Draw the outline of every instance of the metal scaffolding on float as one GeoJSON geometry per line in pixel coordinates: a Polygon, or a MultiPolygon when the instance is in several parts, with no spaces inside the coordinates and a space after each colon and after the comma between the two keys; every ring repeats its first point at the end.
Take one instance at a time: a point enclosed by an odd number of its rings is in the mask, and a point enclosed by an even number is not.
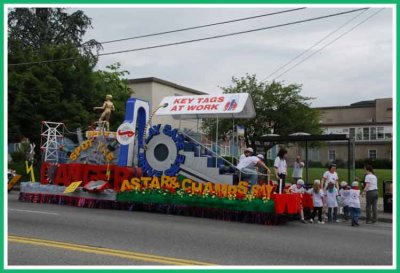
{"type": "Polygon", "coordinates": [[[47,162],[58,163],[59,159],[59,152],[61,147],[62,147],[64,135],[64,129],[65,127],[63,123],[52,122],[46,121],[41,121],[41,147],[40,147],[42,154],[42,161],[47,162]]]}

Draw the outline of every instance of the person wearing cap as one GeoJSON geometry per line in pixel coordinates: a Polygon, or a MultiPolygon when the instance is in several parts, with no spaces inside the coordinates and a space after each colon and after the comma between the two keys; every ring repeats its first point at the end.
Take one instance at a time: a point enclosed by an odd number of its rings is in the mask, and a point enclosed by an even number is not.
{"type": "Polygon", "coordinates": [[[321,180],[321,188],[325,189],[325,191],[328,184],[328,181],[335,181],[335,186],[338,190],[339,188],[339,178],[337,173],[336,172],[336,164],[330,164],[327,171],[323,174],[323,176],[321,180]]]}
{"type": "Polygon", "coordinates": [[[299,178],[296,182],[296,184],[291,185],[289,188],[289,192],[292,193],[299,193],[303,194],[305,192],[304,185],[304,180],[300,179],[299,178]]]}
{"type": "Polygon", "coordinates": [[[350,188],[345,180],[340,183],[339,197],[340,195],[340,205],[341,205],[343,209],[343,213],[344,221],[347,221],[349,218],[349,210],[350,192],[350,188]]]}
{"type": "Polygon", "coordinates": [[[253,150],[251,147],[249,147],[245,149],[243,154],[240,156],[239,161],[239,162],[245,158],[252,155],[254,151],[253,150]]]}
{"type": "Polygon", "coordinates": [[[318,224],[325,224],[325,223],[322,219],[322,211],[324,199],[324,193],[321,187],[321,185],[320,180],[314,180],[313,187],[307,193],[312,195],[313,203],[313,211],[310,219],[310,223],[313,223],[316,215],[318,212],[318,224]]]}
{"type": "Polygon", "coordinates": [[[264,156],[263,158],[262,154],[257,156],[248,156],[241,160],[237,166],[237,168],[241,173],[242,171],[242,177],[244,178],[248,178],[251,185],[256,185],[258,181],[258,174],[256,168],[257,165],[262,167],[266,169],[269,174],[270,170],[263,161],[264,156]]]}
{"type": "Polygon", "coordinates": [[[275,176],[278,181],[281,179],[282,181],[282,183],[278,183],[281,185],[281,189],[277,189],[278,192],[283,192],[284,184],[285,186],[285,180],[287,173],[287,164],[286,159],[287,151],[285,148],[281,148],[278,153],[276,158],[275,159],[274,164],[275,176]]]}
{"type": "MultiPolygon", "coordinates": [[[[302,179],[298,179],[300,180],[297,180],[296,184],[291,185],[289,188],[289,193],[296,193],[303,194],[305,193],[304,182],[302,179]]],[[[303,223],[306,223],[304,219],[304,213],[302,204],[300,204],[300,214],[301,220],[299,220],[303,223]]]]}
{"type": "Polygon", "coordinates": [[[360,191],[358,187],[358,185],[359,185],[357,181],[354,181],[350,190],[349,207],[352,221],[351,225],[354,226],[359,226],[358,220],[361,213],[360,200],[360,191]]]}

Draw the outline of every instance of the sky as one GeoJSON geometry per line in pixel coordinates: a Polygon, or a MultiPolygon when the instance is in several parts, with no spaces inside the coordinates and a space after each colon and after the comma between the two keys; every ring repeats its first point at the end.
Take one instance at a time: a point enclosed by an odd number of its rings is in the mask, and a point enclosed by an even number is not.
{"type": "MultiPolygon", "coordinates": [[[[372,8],[364,12],[360,11],[335,17],[271,29],[216,39],[168,47],[105,56],[101,56],[97,68],[105,69],[107,65],[119,62],[123,70],[129,71],[128,79],[154,77],[212,94],[222,93],[221,87],[232,86],[232,77],[239,78],[255,74],[260,81],[276,80],[288,84],[302,84],[302,95],[314,98],[310,106],[317,107],[348,105],[355,102],[393,96],[393,9],[385,8],[367,20],[372,15],[381,8],[372,8]],[[312,47],[308,52],[274,75],[268,76],[306,50],[312,47]],[[275,78],[296,64],[298,65],[279,77],[275,78]],[[357,27],[362,20],[366,21],[357,27]],[[310,54],[315,54],[305,60],[310,54]]],[[[231,20],[301,7],[302,6],[268,6],[244,7],[203,7],[199,8],[177,7],[140,8],[131,6],[122,8],[81,8],[92,20],[92,28],[84,35],[84,40],[95,39],[100,42],[231,20]]],[[[287,13],[205,28],[103,45],[103,53],[195,39],[276,25],[361,8],[361,6],[339,7],[309,7],[305,9],[287,13]]]]}

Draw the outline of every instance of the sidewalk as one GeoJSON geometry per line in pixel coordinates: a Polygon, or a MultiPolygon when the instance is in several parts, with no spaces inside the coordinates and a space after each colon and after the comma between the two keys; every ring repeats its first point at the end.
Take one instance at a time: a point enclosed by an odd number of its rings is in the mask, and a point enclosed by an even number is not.
{"type": "MultiPolygon", "coordinates": [[[[376,220],[379,222],[392,223],[393,221],[393,214],[391,213],[385,213],[383,209],[383,198],[381,197],[380,196],[378,200],[377,211],[377,215],[378,219],[376,220]]],[[[361,215],[360,220],[364,220],[365,222],[366,216],[366,212],[365,210],[366,206],[366,202],[365,197],[364,198],[360,198],[361,211],[361,215]]]]}

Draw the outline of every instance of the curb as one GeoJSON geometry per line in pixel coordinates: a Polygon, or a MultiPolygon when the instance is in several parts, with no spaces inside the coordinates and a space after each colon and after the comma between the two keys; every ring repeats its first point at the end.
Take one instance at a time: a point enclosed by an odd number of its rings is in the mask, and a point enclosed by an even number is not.
{"type": "MultiPolygon", "coordinates": [[[[392,223],[393,221],[393,219],[391,218],[380,218],[378,213],[378,217],[377,222],[392,223]]],[[[361,216],[360,218],[359,216],[359,220],[364,220],[365,222],[366,218],[365,216],[361,216]]]]}

